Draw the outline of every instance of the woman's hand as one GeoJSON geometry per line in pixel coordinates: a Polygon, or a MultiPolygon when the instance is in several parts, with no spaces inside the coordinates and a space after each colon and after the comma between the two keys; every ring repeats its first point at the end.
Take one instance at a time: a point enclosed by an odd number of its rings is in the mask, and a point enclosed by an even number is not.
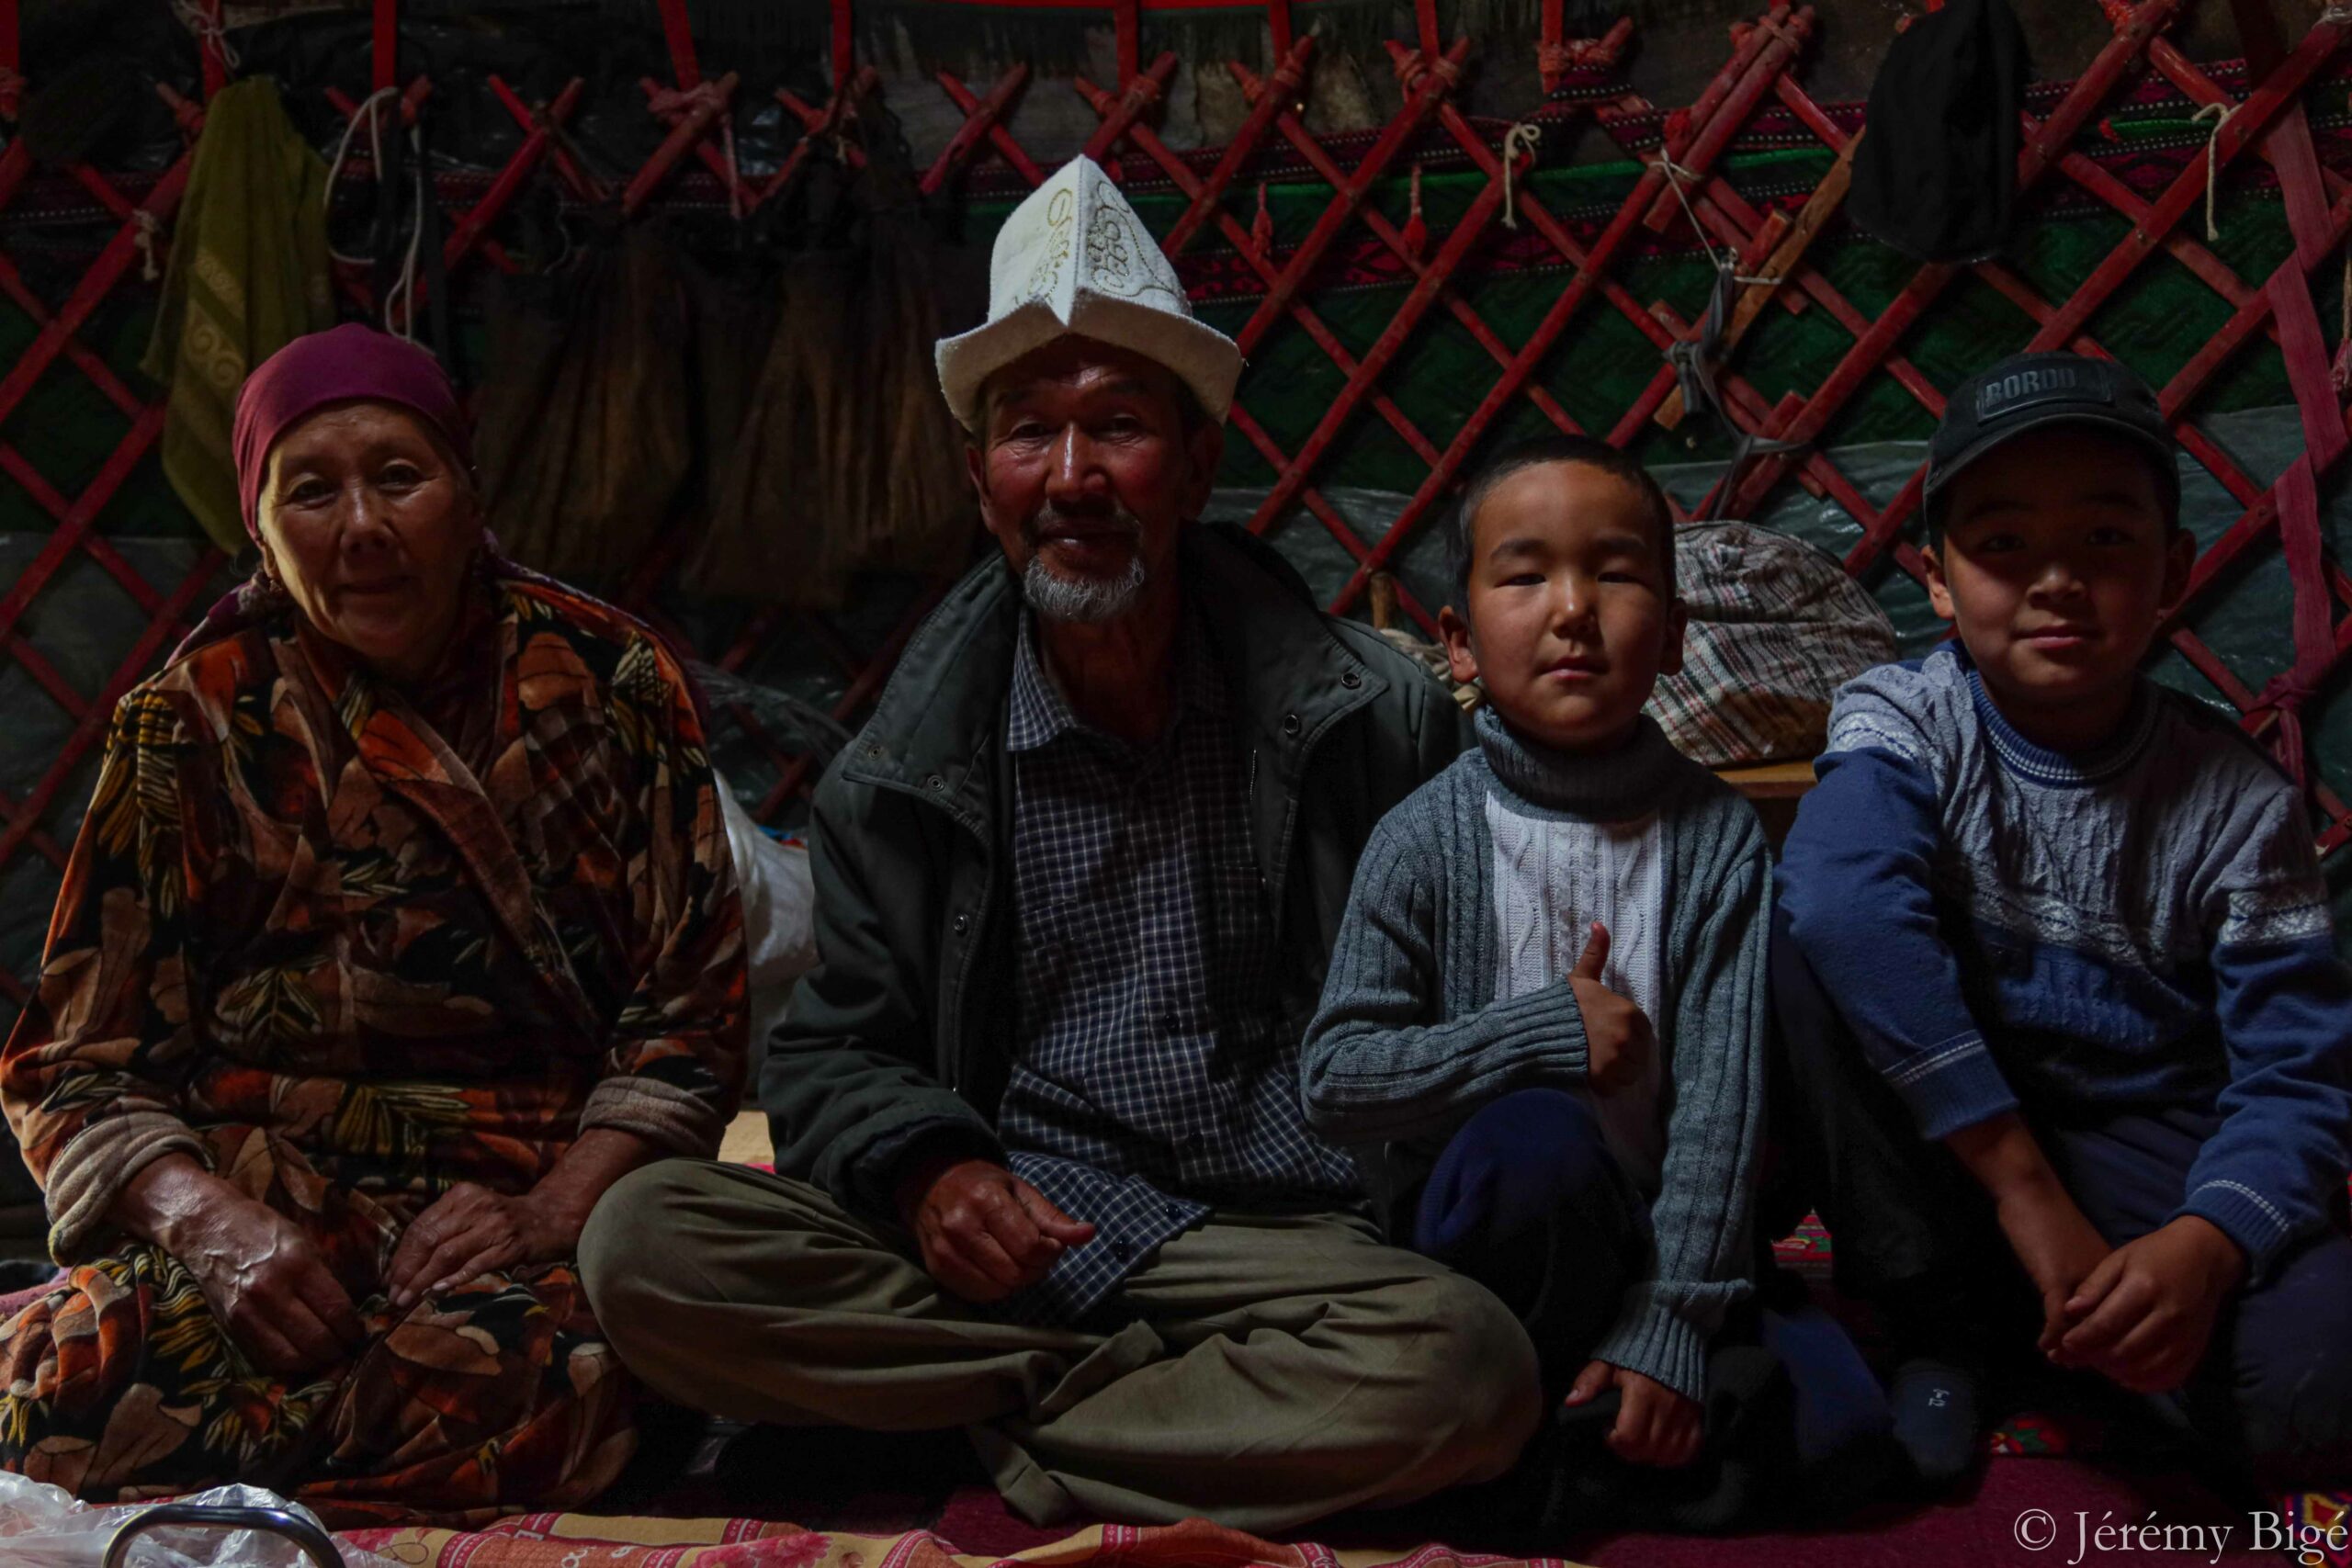
{"type": "Polygon", "coordinates": [[[1645,1375],[1595,1359],[1579,1372],[1564,1402],[1570,1406],[1585,1404],[1612,1386],[1622,1391],[1618,1416],[1606,1441],[1611,1450],[1627,1462],[1658,1468],[1680,1468],[1697,1458],[1704,1434],[1703,1411],[1697,1402],[1645,1375]]]}
{"type": "Polygon", "coordinates": [[[236,1343],[262,1371],[289,1376],[316,1371],[356,1354],[367,1335],[354,1303],[311,1241],[291,1222],[263,1204],[241,1197],[217,1210],[208,1224],[175,1254],[196,1278],[209,1303],[236,1343]]]}
{"type": "Polygon", "coordinates": [[[293,1223],[213,1176],[188,1156],[175,1155],[150,1163],[129,1182],[110,1215],[119,1227],[163,1248],[187,1269],[232,1340],[260,1371],[281,1376],[297,1376],[322,1370],[356,1353],[367,1335],[358,1312],[316,1247],[293,1223]]]}
{"type": "Polygon", "coordinates": [[[460,1182],[450,1188],[407,1228],[394,1252],[385,1280],[395,1310],[405,1311],[423,1296],[437,1294],[490,1272],[503,1270],[522,1264],[552,1261],[569,1256],[575,1246],[580,1226],[573,1224],[561,1235],[543,1222],[545,1205],[500,1194],[471,1182],[460,1182]]]}
{"type": "Polygon", "coordinates": [[[404,1312],[422,1297],[454,1288],[488,1272],[571,1258],[589,1214],[605,1191],[621,1177],[661,1156],[662,1150],[636,1134],[612,1128],[584,1131],[555,1166],[528,1193],[509,1197],[469,1182],[452,1186],[409,1226],[394,1251],[385,1281],[395,1309],[404,1312]]]}

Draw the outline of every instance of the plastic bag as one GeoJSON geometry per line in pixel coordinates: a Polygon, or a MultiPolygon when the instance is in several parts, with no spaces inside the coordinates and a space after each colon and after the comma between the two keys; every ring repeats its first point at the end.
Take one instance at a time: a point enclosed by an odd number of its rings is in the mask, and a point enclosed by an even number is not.
{"type": "Polygon", "coordinates": [[[748,971],[750,1039],[753,1042],[754,1069],[769,1032],[781,1021],[796,981],[819,961],[814,932],[813,877],[806,847],[779,843],[763,833],[721,779],[718,791],[726,828],[741,888],[748,971]]]}
{"type": "MultiPolygon", "coordinates": [[[[108,1543],[124,1524],[157,1503],[99,1507],[82,1503],[62,1488],[0,1471],[0,1562],[11,1568],[101,1568],[108,1543]]],[[[124,1568],[314,1568],[310,1556],[290,1539],[274,1532],[247,1529],[216,1529],[177,1525],[163,1527],[132,1541],[124,1568]]],[[[310,1511],[258,1487],[233,1484],[170,1502],[206,1506],[283,1509],[317,1525],[310,1511]]],[[[388,1559],[338,1543],[345,1568],[396,1568],[388,1559]]]]}

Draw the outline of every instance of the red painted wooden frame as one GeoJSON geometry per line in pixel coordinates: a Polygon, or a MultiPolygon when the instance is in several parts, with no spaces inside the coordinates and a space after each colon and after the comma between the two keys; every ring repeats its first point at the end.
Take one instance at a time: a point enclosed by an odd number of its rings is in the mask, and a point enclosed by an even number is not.
{"type": "MultiPolygon", "coordinates": [[[[1630,289],[1623,270],[1638,245],[1695,220],[1702,238],[1748,273],[1781,257],[1754,303],[1824,311],[1853,339],[1840,361],[1809,393],[1769,400],[1740,374],[1736,347],[1713,370],[1726,412],[1742,432],[1798,445],[1730,474],[1702,513],[1754,516],[1789,482],[1837,502],[1861,525],[1848,568],[1920,568],[1905,533],[1918,506],[1919,476],[1878,507],[1817,446],[1874,378],[1888,377],[1933,415],[1943,394],[1902,352],[1903,342],[1962,276],[1973,274],[2027,315],[2037,344],[2107,354],[2093,331],[2102,307],[2161,251],[2229,305],[2230,320],[2159,393],[2183,444],[2245,510],[2202,554],[2166,632],[2174,648],[2296,766],[2304,762],[2301,714],[2352,651],[2352,580],[2322,547],[2316,492],[2352,446],[2312,289],[2352,236],[2352,183],[2321,164],[2301,100],[2346,44],[2346,25],[2325,17],[2292,47],[2249,39],[2250,90],[2236,99],[2163,37],[2182,0],[2102,0],[2115,35],[2046,117],[2025,118],[2019,186],[2062,180],[2125,218],[2128,233],[2068,298],[2050,300],[2001,264],[1920,267],[1883,311],[1859,310],[1790,237],[1790,218],[1745,199],[1717,167],[1758,115],[1772,111],[1839,154],[1850,137],[1798,81],[1812,13],[1782,3],[1733,30],[1729,56],[1695,103],[1666,118],[1611,76],[1630,40],[1628,23],[1588,40],[1563,38],[1560,0],[1544,0],[1535,48],[1546,87],[1575,86],[1532,117],[1549,127],[1589,116],[1645,166],[1612,218],[1586,243],[1511,170],[1518,220],[1564,264],[1557,289],[1527,340],[1513,345],[1480,316],[1470,285],[1493,243],[1505,181],[1502,128],[1472,121],[1454,100],[1469,46],[1442,47],[1434,0],[1416,0],[1411,45],[1392,45],[1403,102],[1360,152],[1343,156],[1305,129],[1316,35],[1295,32],[1288,0],[1267,4],[1273,69],[1229,66],[1250,104],[1234,139],[1212,157],[1172,150],[1153,124],[1178,61],[1142,56],[1148,15],[1170,0],[1101,0],[1113,29],[1117,81],[1072,84],[1100,121],[1086,148],[1125,182],[1166,182],[1185,199],[1162,244],[1180,260],[1209,237],[1230,247],[1264,289],[1238,337],[1248,353],[1282,329],[1304,332],[1345,381],[1293,451],[1251,408],[1271,393],[1245,377],[1231,423],[1278,474],[1250,526],[1268,531],[1303,511],[1346,549],[1355,568],[1331,606],[1345,611],[1441,508],[1496,421],[1522,399],[1557,429],[1577,428],[1543,378],[1580,312],[1602,307],[1634,325],[1661,354],[1653,379],[1604,434],[1622,445],[1638,438],[1676,390],[1667,351],[1696,338],[1696,325],[1630,289]],[[2231,107],[2231,116],[2154,198],[2142,197],[2073,145],[2124,90],[2151,72],[2196,105],[2231,107]],[[2305,454],[2268,483],[2246,474],[2191,416],[2222,368],[2258,337],[2279,346],[2303,425],[2305,454]],[[2277,537],[2295,587],[2288,671],[2258,686],[2243,678],[2188,628],[2225,573],[2277,537]],[[2283,197],[2295,251],[2264,279],[2239,278],[2183,220],[2201,209],[2209,163],[2224,171],[2246,157],[2266,164],[2283,197]],[[1442,446],[1418,428],[1382,385],[1415,333],[1441,310],[1492,359],[1496,377],[1442,446]],[[1358,418],[1378,418],[1427,466],[1427,476],[1378,539],[1366,539],[1321,491],[1317,476],[1358,418]],[[1357,224],[1411,279],[1388,325],[1360,355],[1324,322],[1312,302],[1327,262],[1357,224]],[[1373,192],[1430,156],[1465,163],[1485,180],[1452,227],[1419,244],[1372,204],[1373,192]],[[1246,217],[1255,170],[1301,164],[1332,193],[1307,232],[1287,249],[1246,217]]],[[[80,495],[61,494],[17,447],[0,440],[0,469],[53,520],[46,546],[0,596],[0,646],[73,719],[70,739],[21,800],[0,796],[0,871],[25,852],[63,865],[62,832],[48,820],[69,780],[102,740],[111,707],[181,631],[220,557],[208,549],[176,583],[147,582],[99,531],[103,513],[158,436],[164,410],[130,388],[78,334],[139,256],[141,234],[168,226],[189,172],[185,154],[134,201],[97,170],[67,170],[119,225],[62,303],[44,302],[0,249],[0,295],[34,323],[33,342],[0,377],[0,423],[61,361],[124,414],[126,434],[80,495]],[[79,692],[25,637],[26,612],[76,554],[88,556],[135,600],[151,623],[96,692],[79,692]]],[[[854,59],[851,0],[829,0],[831,94],[821,106],[778,95],[804,134],[764,180],[746,176],[728,152],[737,78],[704,76],[683,0],[659,0],[671,82],[644,84],[666,137],[616,194],[582,170],[562,139],[582,85],[533,107],[495,78],[492,89],[526,135],[485,192],[447,221],[443,261],[509,265],[492,231],[542,165],[580,199],[637,209],[662,200],[690,159],[746,214],[783,190],[814,155],[859,161],[858,114],[877,79],[854,59]]],[[[899,650],[945,585],[933,584],[874,649],[861,652],[824,616],[753,614],[717,661],[741,670],[788,636],[813,639],[844,682],[833,716],[852,723],[878,693],[899,650]]],[[[933,194],[991,157],[1033,187],[1046,175],[1008,123],[1034,83],[1017,64],[981,95],[947,72],[936,80],[965,121],[922,178],[933,194]]],[[[656,595],[691,541],[671,533],[628,579],[623,602],[659,618],[656,595]]],[[[809,763],[739,715],[778,767],[764,815],[807,786],[809,763]]],[[[371,81],[400,82],[397,0],[375,0],[371,81]]],[[[0,116],[12,117],[18,89],[15,0],[0,0],[0,116]]],[[[2326,782],[2312,780],[2324,851],[2352,840],[2352,810],[2326,782]]],[[[0,212],[15,200],[31,168],[17,141],[0,154],[0,212]]],[[[195,39],[208,96],[230,78],[209,31],[195,39]]],[[[203,109],[172,100],[191,137],[203,109]]],[[[1432,608],[1405,596],[1404,609],[1426,628],[1432,608]]],[[[0,974],[0,994],[22,1001],[22,980],[0,974]]],[[[417,80],[402,102],[412,115],[430,85],[417,80]]],[[[1826,221],[1837,192],[1824,191],[1812,221],[1826,221]]]]}

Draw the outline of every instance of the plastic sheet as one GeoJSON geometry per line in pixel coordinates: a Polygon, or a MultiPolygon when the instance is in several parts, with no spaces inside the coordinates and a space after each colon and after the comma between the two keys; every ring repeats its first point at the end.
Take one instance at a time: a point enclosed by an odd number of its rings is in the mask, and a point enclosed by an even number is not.
{"type": "MultiPolygon", "coordinates": [[[[155,1504],[97,1507],[78,1501],[62,1488],[0,1472],[0,1560],[12,1568],[101,1568],[117,1530],[155,1504]]],[[[215,1529],[175,1524],[134,1540],[125,1560],[126,1568],[313,1568],[310,1558],[289,1537],[256,1529],[215,1529]]],[[[174,1501],[198,1506],[282,1509],[317,1525],[315,1515],[264,1489],[232,1484],[174,1501]]],[[[396,1568],[388,1559],[350,1547],[339,1547],[345,1568],[396,1568]]]]}
{"type": "Polygon", "coordinates": [[[754,1077],[769,1031],[782,1020],[795,982],[816,964],[813,880],[806,846],[778,842],[762,830],[722,782],[720,795],[724,820],[741,892],[748,975],[749,1036],[752,1043],[754,1077]]]}

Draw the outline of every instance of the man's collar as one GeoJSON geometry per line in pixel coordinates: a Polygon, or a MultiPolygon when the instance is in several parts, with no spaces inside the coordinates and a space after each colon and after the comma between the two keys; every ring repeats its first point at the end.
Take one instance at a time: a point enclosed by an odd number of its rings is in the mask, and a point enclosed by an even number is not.
{"type": "MultiPolygon", "coordinates": [[[[1178,549],[1189,600],[1205,627],[1205,662],[1220,680],[1243,744],[1268,746],[1270,767],[1306,745],[1333,718],[1385,691],[1387,680],[1343,645],[1288,563],[1257,537],[1229,525],[1189,524],[1178,549]]],[[[979,824],[989,782],[974,772],[1003,730],[1022,606],[1019,582],[994,551],[956,583],[910,639],[874,714],[841,764],[849,777],[938,800],[979,824]]]]}
{"type": "Polygon", "coordinates": [[[1035,625],[1035,613],[1025,608],[1020,614],[1020,625],[1012,667],[1007,739],[1008,750],[1017,753],[1038,750],[1080,726],[1044,667],[1035,625]]]}
{"type": "MultiPolygon", "coordinates": [[[[1006,746],[1015,754],[1038,750],[1070,733],[1080,733],[1108,739],[1076,716],[1045,666],[1043,642],[1035,612],[1024,606],[1020,615],[1020,626],[1012,675],[1006,746]]],[[[1208,717],[1219,716],[1225,708],[1225,694],[1220,675],[1207,646],[1207,636],[1200,615],[1188,600],[1181,610],[1178,630],[1170,649],[1182,711],[1208,717]]]]}

